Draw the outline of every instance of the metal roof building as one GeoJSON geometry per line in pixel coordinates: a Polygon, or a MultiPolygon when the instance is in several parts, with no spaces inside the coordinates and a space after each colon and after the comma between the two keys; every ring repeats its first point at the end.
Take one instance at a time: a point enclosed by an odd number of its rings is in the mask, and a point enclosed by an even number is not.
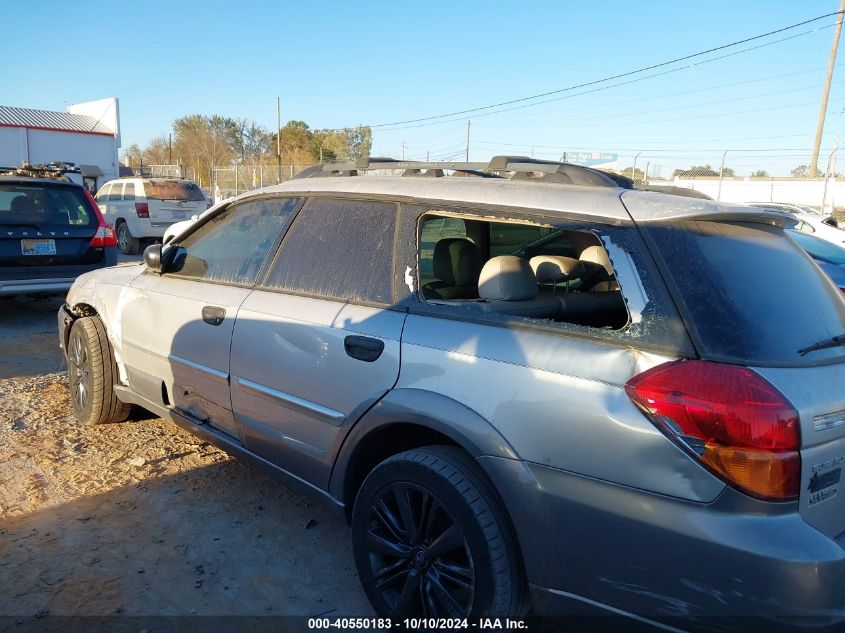
{"type": "Polygon", "coordinates": [[[81,167],[84,184],[94,191],[106,181],[118,177],[118,153],[120,142],[119,105],[116,97],[70,105],[66,112],[61,112],[0,105],[0,166],[16,166],[24,162],[35,164],[56,161],[72,162],[81,167]]]}

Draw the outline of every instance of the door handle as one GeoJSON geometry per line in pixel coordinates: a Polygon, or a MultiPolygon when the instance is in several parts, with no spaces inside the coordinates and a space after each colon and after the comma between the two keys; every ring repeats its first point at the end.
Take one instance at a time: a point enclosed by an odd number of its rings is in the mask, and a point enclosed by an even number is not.
{"type": "Polygon", "coordinates": [[[215,326],[219,326],[224,321],[226,313],[225,309],[223,308],[212,306],[204,306],[202,309],[202,318],[205,323],[215,326]]]}
{"type": "Polygon", "coordinates": [[[347,336],[344,340],[344,346],[346,353],[351,357],[366,362],[373,362],[379,358],[384,349],[384,342],[379,339],[362,336],[347,336]]]}

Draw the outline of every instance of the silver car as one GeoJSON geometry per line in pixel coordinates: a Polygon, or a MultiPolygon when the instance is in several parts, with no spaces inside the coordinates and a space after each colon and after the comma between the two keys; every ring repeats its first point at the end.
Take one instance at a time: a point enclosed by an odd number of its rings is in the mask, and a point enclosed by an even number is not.
{"type": "Polygon", "coordinates": [[[121,421],[130,403],[142,406],[214,444],[309,490],[346,514],[350,522],[359,577],[377,613],[395,618],[551,615],[597,612],[663,624],[719,621],[724,629],[746,626],[748,616],[819,623],[845,622],[845,496],[839,494],[845,441],[845,305],[839,291],[782,229],[787,217],[748,207],[636,190],[624,178],[581,167],[498,156],[489,163],[415,163],[372,160],[313,169],[303,177],[238,197],[201,217],[172,243],[148,247],[142,264],[92,272],[75,282],[59,315],[60,343],[67,351],[73,407],[82,423],[121,421]],[[367,174],[400,169],[403,177],[367,174]]]}

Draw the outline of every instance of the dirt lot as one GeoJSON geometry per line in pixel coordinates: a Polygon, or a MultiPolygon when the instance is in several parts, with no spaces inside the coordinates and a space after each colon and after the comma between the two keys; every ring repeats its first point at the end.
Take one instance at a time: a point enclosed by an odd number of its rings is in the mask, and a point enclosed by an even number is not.
{"type": "Polygon", "coordinates": [[[36,615],[93,616],[116,615],[368,615],[372,614],[355,574],[347,525],[339,516],[162,420],[140,411],[125,423],[90,428],[80,426],[71,415],[61,357],[56,347],[56,301],[0,301],[0,614],[25,617],[36,615]]]}

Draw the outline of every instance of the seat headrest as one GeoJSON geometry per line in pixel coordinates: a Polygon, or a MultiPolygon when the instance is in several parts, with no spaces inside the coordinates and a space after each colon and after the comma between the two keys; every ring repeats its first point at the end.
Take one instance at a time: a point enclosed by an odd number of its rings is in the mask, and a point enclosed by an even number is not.
{"type": "Polygon", "coordinates": [[[487,261],[481,271],[479,279],[479,296],[489,301],[514,301],[532,299],[537,295],[537,281],[533,271],[528,261],[515,256],[497,256],[487,261]]]}
{"type": "Polygon", "coordinates": [[[603,246],[593,245],[584,249],[579,256],[579,260],[583,262],[589,262],[597,264],[605,268],[608,275],[613,275],[613,269],[607,253],[603,246]]]}
{"type": "Polygon", "coordinates": [[[479,249],[474,243],[467,239],[461,238],[446,238],[438,241],[435,246],[432,257],[433,273],[440,280],[450,285],[457,286],[476,285],[481,267],[481,258],[479,249]]]}
{"type": "Polygon", "coordinates": [[[583,264],[578,260],[570,257],[546,255],[540,255],[532,258],[529,263],[535,274],[538,284],[553,283],[563,280],[567,280],[580,278],[585,272],[583,264]]]}
{"type": "Polygon", "coordinates": [[[25,195],[24,195],[13,198],[10,208],[12,212],[19,213],[31,213],[35,211],[34,205],[31,199],[25,195]]]}

